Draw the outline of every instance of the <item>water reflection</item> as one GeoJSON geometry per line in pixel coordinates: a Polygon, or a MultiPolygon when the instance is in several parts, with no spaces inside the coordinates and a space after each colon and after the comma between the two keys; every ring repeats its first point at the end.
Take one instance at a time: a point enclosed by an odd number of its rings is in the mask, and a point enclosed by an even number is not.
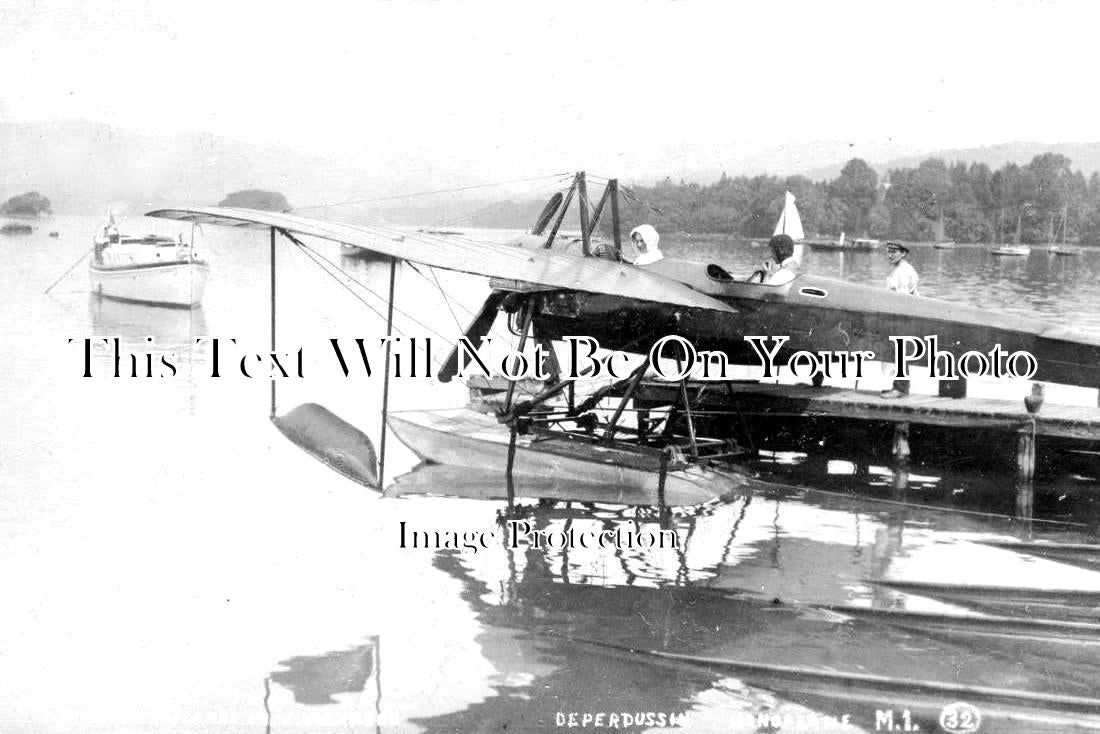
{"type": "MultiPolygon", "coordinates": [[[[464,731],[481,726],[549,729],[563,712],[658,712],[687,714],[689,730],[714,731],[716,718],[726,717],[721,730],[741,731],[734,713],[852,717],[852,724],[873,729],[875,708],[909,708],[922,729],[935,731],[939,710],[955,696],[970,696],[1000,731],[1033,731],[1036,715],[1058,723],[1100,725],[1100,701],[1089,699],[1100,664],[1100,631],[1064,636],[966,624],[957,615],[978,613],[961,598],[948,603],[876,582],[931,575],[968,583],[986,583],[981,567],[998,523],[905,507],[888,509],[866,504],[837,508],[810,495],[769,497],[763,494],[677,516],[676,525],[684,546],[667,554],[540,548],[498,548],[495,557],[437,553],[433,565],[462,584],[462,596],[484,626],[477,639],[485,657],[499,670],[496,695],[452,714],[412,720],[429,731],[464,731]],[[917,624],[897,610],[930,614],[933,623],[917,624]],[[942,566],[943,545],[959,558],[949,573],[942,566]],[[870,616],[835,613],[849,604],[866,610],[870,616]],[[973,685],[997,690],[978,694],[973,685]],[[1075,704],[1058,697],[1080,696],[1075,704]]],[[[619,524],[641,527],[654,520],[616,512],[558,505],[528,508],[530,522],[543,529],[597,529],[619,524]]],[[[1016,554],[1001,552],[1018,586],[1052,584],[1051,565],[1038,569],[1016,554]]],[[[1100,578],[1087,576],[1098,590],[1100,578]]]]}
{"type": "Polygon", "coordinates": [[[1022,521],[1033,519],[1095,526],[1100,519],[1095,457],[1082,443],[1046,437],[1037,443],[1033,481],[1021,484],[1015,476],[1019,435],[1003,431],[965,430],[914,424],[907,428],[911,457],[904,461],[891,454],[893,424],[828,419],[790,420],[759,418],[752,424],[760,456],[750,465],[764,477],[838,492],[1016,517],[1022,521]]]}
{"type": "Polygon", "coordinates": [[[367,642],[349,649],[325,653],[321,655],[293,657],[278,663],[284,669],[274,671],[265,679],[263,705],[267,719],[266,732],[272,732],[271,683],[278,684],[292,693],[295,703],[310,706],[336,704],[339,694],[365,694],[368,681],[373,680],[373,710],[364,716],[364,722],[371,721],[376,732],[381,732],[382,681],[380,637],[372,636],[367,642]]]}
{"type": "Polygon", "coordinates": [[[363,693],[367,681],[374,675],[378,685],[378,694],[380,698],[380,676],[376,674],[376,658],[379,646],[377,636],[369,642],[347,650],[330,652],[321,655],[293,657],[278,663],[286,669],[270,673],[270,680],[291,691],[297,703],[314,705],[335,703],[333,696],[344,693],[363,693]]]}
{"type": "Polygon", "coordinates": [[[88,312],[93,334],[97,336],[120,336],[123,345],[145,348],[147,337],[153,337],[154,346],[159,349],[177,349],[194,346],[194,338],[207,336],[206,314],[201,306],[191,309],[174,308],[117,301],[92,294],[88,296],[88,312]]]}

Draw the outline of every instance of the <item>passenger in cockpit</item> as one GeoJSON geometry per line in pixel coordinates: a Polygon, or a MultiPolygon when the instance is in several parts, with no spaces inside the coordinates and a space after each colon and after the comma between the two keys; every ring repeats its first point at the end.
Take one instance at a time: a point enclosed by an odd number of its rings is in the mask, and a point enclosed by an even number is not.
{"type": "Polygon", "coordinates": [[[646,224],[635,227],[630,234],[630,240],[638,256],[632,261],[635,266],[649,265],[663,259],[663,255],[659,249],[659,234],[653,226],[646,224]]]}

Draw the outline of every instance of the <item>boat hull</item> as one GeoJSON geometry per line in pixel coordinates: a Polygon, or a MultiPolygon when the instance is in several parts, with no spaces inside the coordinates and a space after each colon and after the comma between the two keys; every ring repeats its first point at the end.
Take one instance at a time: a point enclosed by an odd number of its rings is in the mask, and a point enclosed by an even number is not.
{"type": "MultiPolygon", "coordinates": [[[[657,505],[659,473],[620,459],[614,450],[594,446],[586,458],[555,453],[546,441],[533,441],[530,436],[518,436],[513,470],[517,496],[564,500],[590,501],[629,505],[657,505]],[[538,481],[524,482],[525,477],[538,481]]],[[[502,478],[508,455],[509,429],[489,416],[468,410],[412,411],[389,415],[388,426],[423,461],[482,470],[486,467],[500,467],[502,478]]],[[[666,473],[665,503],[670,506],[691,506],[734,494],[745,483],[745,476],[736,473],[691,466],[666,473]]],[[[436,493],[446,496],[448,487],[441,486],[436,493]]],[[[504,496],[502,481],[499,496],[504,496]]]]}
{"type": "Polygon", "coordinates": [[[123,301],[188,308],[192,308],[200,304],[204,295],[209,272],[209,264],[199,261],[193,261],[114,268],[105,268],[92,265],[89,269],[91,291],[103,297],[123,301]]]}

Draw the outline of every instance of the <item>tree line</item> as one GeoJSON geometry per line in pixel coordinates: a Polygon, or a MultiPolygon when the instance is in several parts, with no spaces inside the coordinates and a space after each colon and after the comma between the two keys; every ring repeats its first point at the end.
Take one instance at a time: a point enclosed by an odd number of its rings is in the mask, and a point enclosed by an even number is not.
{"type": "Polygon", "coordinates": [[[674,183],[668,179],[649,187],[632,187],[624,206],[623,221],[633,223],[649,222],[664,230],[762,237],[770,236],[783,206],[786,190],[795,195],[806,236],[866,236],[914,241],[936,240],[941,219],[946,238],[962,242],[998,242],[1019,240],[1025,243],[1045,243],[1053,240],[1084,244],[1100,244],[1100,172],[1088,177],[1072,168],[1070,159],[1060,154],[1044,153],[1023,166],[1010,162],[995,170],[985,164],[926,159],[914,168],[895,168],[881,178],[863,159],[851,159],[834,179],[815,182],[804,176],[727,176],[712,184],[674,183]]]}

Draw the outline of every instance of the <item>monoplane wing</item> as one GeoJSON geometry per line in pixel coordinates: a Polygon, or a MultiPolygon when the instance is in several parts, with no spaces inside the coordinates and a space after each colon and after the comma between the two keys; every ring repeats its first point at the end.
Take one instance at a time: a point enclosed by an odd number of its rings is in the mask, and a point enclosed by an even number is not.
{"type": "Polygon", "coordinates": [[[433,267],[502,279],[519,281],[537,286],[584,291],[735,314],[735,309],[676,280],[623,263],[548,250],[535,250],[457,238],[444,239],[407,232],[402,239],[395,239],[393,230],[330,222],[292,214],[239,208],[209,207],[156,209],[146,216],[239,228],[275,229],[330,240],[433,267]]]}

